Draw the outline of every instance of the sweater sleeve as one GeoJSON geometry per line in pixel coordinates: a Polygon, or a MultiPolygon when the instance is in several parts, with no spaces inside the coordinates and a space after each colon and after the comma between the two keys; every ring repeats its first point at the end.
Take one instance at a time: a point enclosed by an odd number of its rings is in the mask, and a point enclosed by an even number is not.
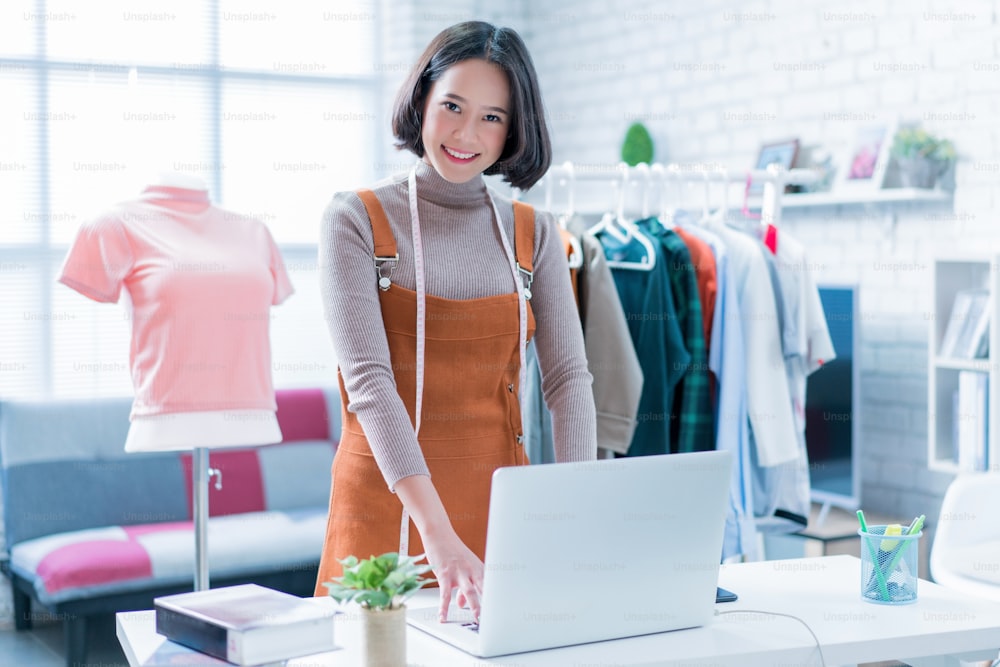
{"type": "Polygon", "coordinates": [[[536,323],[535,343],[542,377],[542,391],[552,416],[553,440],[556,460],[560,462],[594,460],[597,450],[595,408],[592,390],[592,376],[588,369],[580,318],[573,294],[564,247],[551,214],[536,210],[536,242],[531,303],[536,323]]]}
{"type": "Polygon", "coordinates": [[[336,194],[323,215],[320,234],[318,263],[323,310],[347,395],[342,397],[348,410],[356,414],[368,440],[377,463],[391,491],[400,479],[417,474],[430,475],[416,437],[410,418],[396,389],[378,294],[373,258],[373,241],[370,223],[363,204],[354,192],[336,194]]]}

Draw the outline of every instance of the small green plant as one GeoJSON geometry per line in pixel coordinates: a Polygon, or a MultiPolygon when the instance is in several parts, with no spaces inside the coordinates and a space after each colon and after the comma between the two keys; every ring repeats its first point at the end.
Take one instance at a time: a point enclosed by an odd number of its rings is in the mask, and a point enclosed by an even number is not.
{"type": "Polygon", "coordinates": [[[344,566],[344,574],[324,584],[328,589],[328,594],[341,603],[352,601],[359,603],[363,608],[373,610],[386,610],[397,609],[403,605],[406,599],[422,587],[436,580],[421,577],[432,569],[429,564],[417,565],[416,561],[421,560],[424,556],[400,557],[398,553],[390,552],[360,561],[353,555],[338,561],[344,566]]]}
{"type": "Polygon", "coordinates": [[[956,156],[954,144],[949,140],[936,137],[920,127],[903,127],[895,135],[891,151],[896,158],[903,159],[925,158],[936,161],[947,162],[954,160],[956,156]]]}
{"type": "Polygon", "coordinates": [[[646,127],[641,122],[632,124],[627,130],[623,144],[621,154],[622,160],[630,166],[635,166],[641,163],[651,164],[653,160],[653,140],[646,127]]]}

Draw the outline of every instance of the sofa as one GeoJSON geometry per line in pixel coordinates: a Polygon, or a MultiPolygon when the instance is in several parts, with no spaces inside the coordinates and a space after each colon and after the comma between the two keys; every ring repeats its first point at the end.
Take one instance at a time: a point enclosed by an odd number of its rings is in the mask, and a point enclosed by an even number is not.
{"type": "MultiPolygon", "coordinates": [[[[16,629],[28,629],[35,617],[32,606],[44,608],[44,617],[63,620],[68,667],[85,663],[87,622],[92,615],[149,608],[155,596],[192,590],[196,565],[192,513],[192,452],[126,453],[123,446],[128,432],[131,397],[92,400],[0,401],[0,464],[6,548],[3,570],[12,585],[16,629]]],[[[214,476],[209,487],[207,545],[210,587],[251,582],[303,596],[313,594],[327,519],[331,465],[340,429],[340,398],[335,388],[277,390],[277,417],[284,441],[269,446],[210,450],[210,467],[221,471],[221,490],[214,476]]]]}

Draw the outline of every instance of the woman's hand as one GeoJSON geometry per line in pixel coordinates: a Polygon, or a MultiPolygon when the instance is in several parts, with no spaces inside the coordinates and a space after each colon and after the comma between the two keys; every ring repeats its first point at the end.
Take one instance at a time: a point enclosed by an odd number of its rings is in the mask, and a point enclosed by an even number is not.
{"type": "Polygon", "coordinates": [[[453,592],[457,592],[457,602],[460,607],[469,608],[477,622],[480,614],[484,567],[478,556],[465,545],[449,525],[447,530],[437,534],[422,535],[424,549],[428,562],[432,567],[440,589],[440,599],[439,620],[445,623],[453,592]]]}
{"type": "Polygon", "coordinates": [[[435,574],[441,592],[439,617],[442,622],[447,621],[447,612],[453,592],[457,591],[458,606],[470,608],[477,622],[479,617],[484,568],[483,564],[473,551],[466,546],[455,532],[438,494],[429,477],[424,475],[413,475],[397,481],[394,489],[416,526],[422,539],[425,555],[435,574]]]}

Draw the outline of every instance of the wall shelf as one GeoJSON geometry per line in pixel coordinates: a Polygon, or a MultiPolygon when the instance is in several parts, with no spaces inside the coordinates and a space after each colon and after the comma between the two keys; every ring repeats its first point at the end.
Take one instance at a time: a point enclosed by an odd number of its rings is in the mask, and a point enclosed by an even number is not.
{"type": "Polygon", "coordinates": [[[866,190],[854,192],[832,192],[798,193],[784,194],[782,198],[782,207],[786,209],[806,208],[845,205],[889,204],[914,202],[923,203],[945,203],[951,201],[953,195],[946,191],[912,188],[888,188],[877,190],[866,190]]]}
{"type": "MultiPolygon", "coordinates": [[[[809,192],[785,194],[781,196],[781,206],[786,209],[807,208],[817,208],[825,206],[863,206],[871,204],[902,204],[913,202],[927,204],[951,202],[952,194],[941,190],[929,190],[918,188],[887,188],[882,190],[864,190],[841,192],[809,192]]],[[[760,198],[751,201],[751,207],[760,208],[760,198]]]]}
{"type": "Polygon", "coordinates": [[[990,362],[986,359],[967,359],[942,357],[938,356],[933,361],[934,365],[938,368],[957,370],[966,370],[980,372],[989,372],[990,368],[990,362]]]}

